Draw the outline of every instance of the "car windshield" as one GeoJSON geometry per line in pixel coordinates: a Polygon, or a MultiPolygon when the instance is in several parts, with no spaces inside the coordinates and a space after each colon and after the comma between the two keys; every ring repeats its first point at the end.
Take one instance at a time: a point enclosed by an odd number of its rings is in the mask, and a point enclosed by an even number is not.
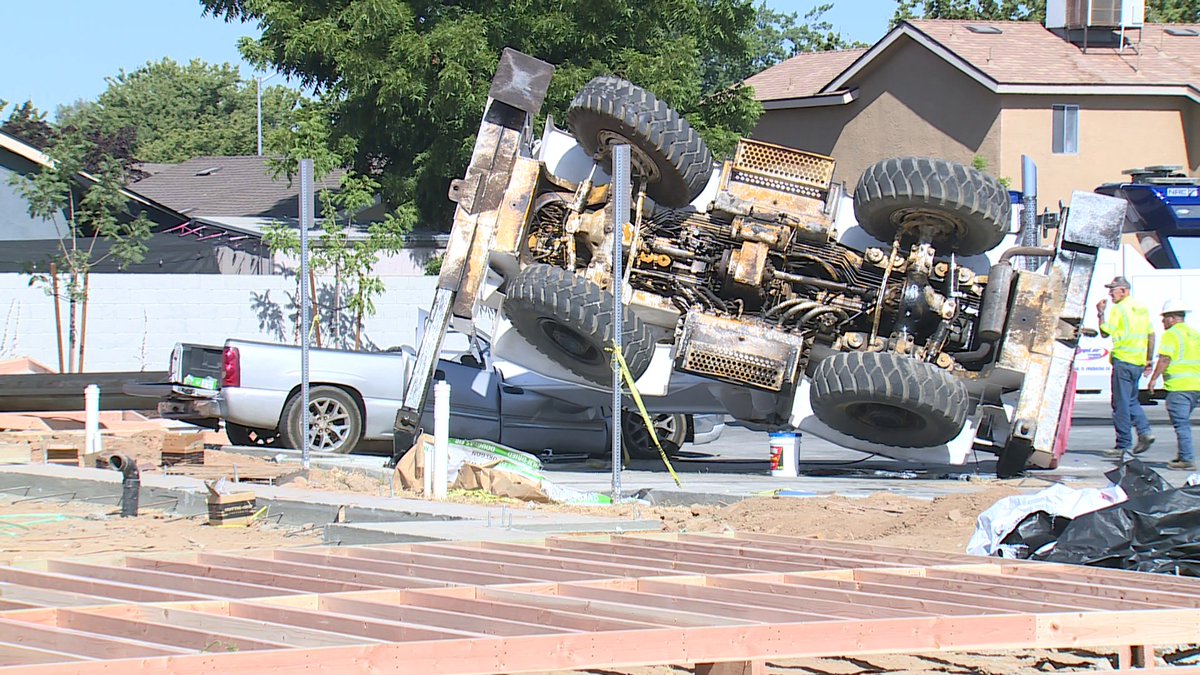
{"type": "Polygon", "coordinates": [[[1172,250],[1180,269],[1188,269],[1200,268],[1200,237],[1182,236],[1171,236],[1167,238],[1167,242],[1172,250]]]}

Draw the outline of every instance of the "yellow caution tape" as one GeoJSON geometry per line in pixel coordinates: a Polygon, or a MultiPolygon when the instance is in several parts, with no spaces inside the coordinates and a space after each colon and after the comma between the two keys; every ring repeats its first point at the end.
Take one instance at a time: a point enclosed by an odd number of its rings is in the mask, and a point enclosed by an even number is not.
{"type": "MultiPolygon", "coordinates": [[[[632,376],[623,357],[621,350],[616,349],[614,344],[613,353],[618,363],[631,395],[640,413],[653,442],[658,451],[663,462],[677,487],[682,487],[682,483],[672,466],[667,455],[661,445],[656,433],[651,419],[637,390],[632,376]]],[[[620,412],[614,411],[614,416],[620,412]]]]}

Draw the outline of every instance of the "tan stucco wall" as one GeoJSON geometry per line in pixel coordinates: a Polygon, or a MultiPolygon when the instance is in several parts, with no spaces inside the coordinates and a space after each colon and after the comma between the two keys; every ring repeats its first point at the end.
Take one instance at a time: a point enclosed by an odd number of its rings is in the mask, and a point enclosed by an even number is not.
{"type": "Polygon", "coordinates": [[[1053,208],[1060,200],[1068,204],[1071,192],[1077,189],[1089,191],[1103,183],[1121,181],[1123,169],[1156,165],[1177,165],[1195,171],[1200,140],[1195,129],[1196,105],[1178,97],[1124,96],[1045,96],[1010,95],[1002,97],[1003,110],[1001,117],[1002,136],[999,175],[1011,177],[1013,189],[1020,189],[1021,154],[1029,155],[1038,166],[1039,205],[1053,208]],[[1052,154],[1052,105],[1079,105],[1079,154],[1071,155],[1052,154]],[[1185,127],[1190,117],[1192,128],[1190,153],[1185,127]]]}
{"type": "Polygon", "coordinates": [[[999,98],[955,68],[904,37],[868,69],[857,75],[851,86],[858,87],[858,99],[847,105],[801,109],[766,111],[752,135],[756,139],[786,145],[833,156],[838,163],[835,180],[844,181],[852,191],[865,167],[881,159],[909,155],[938,157],[969,164],[977,154],[987,160],[990,168],[998,166],[1000,158],[999,98]]]}

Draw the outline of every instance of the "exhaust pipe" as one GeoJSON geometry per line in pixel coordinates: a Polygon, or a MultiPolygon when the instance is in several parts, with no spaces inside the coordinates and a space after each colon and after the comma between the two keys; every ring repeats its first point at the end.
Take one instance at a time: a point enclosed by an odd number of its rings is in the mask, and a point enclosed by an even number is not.
{"type": "Polygon", "coordinates": [[[123,474],[121,504],[121,517],[136,517],[138,513],[138,507],[140,492],[140,474],[136,465],[136,461],[125,455],[111,455],[109,459],[110,468],[119,471],[123,474]]]}

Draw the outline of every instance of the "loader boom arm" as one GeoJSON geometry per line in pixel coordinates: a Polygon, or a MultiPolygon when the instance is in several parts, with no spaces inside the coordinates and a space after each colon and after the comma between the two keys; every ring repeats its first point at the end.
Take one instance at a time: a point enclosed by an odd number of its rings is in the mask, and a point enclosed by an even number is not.
{"type": "Polygon", "coordinates": [[[554,66],[507,48],[499,61],[470,162],[463,179],[455,181],[450,188],[450,199],[457,204],[448,246],[444,256],[432,306],[417,350],[414,368],[406,384],[401,408],[397,412],[394,428],[394,457],[407,450],[419,429],[421,416],[445,335],[453,322],[469,328],[473,322],[476,305],[488,270],[488,255],[494,238],[499,209],[504,201],[517,160],[528,148],[533,119],[540,109],[553,74],[554,66]]]}

